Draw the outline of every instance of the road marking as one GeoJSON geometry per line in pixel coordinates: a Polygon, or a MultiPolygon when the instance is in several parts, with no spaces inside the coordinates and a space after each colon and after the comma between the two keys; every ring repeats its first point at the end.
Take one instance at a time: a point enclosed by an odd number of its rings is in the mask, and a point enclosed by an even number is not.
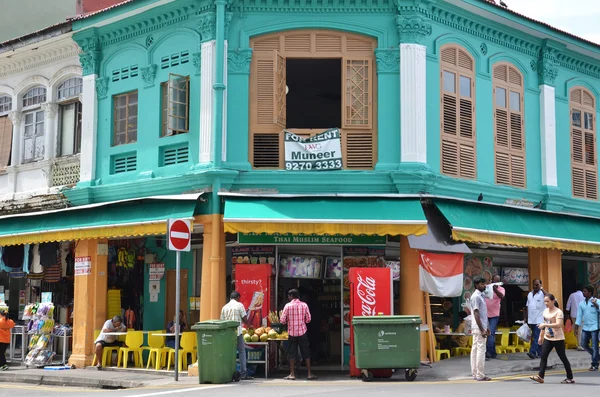
{"type": "Polygon", "coordinates": [[[231,385],[213,385],[211,386],[203,386],[191,388],[174,390],[159,392],[143,394],[128,396],[126,397],[148,397],[152,396],[165,395],[179,393],[197,391],[206,390],[218,388],[228,387],[231,385]]]}

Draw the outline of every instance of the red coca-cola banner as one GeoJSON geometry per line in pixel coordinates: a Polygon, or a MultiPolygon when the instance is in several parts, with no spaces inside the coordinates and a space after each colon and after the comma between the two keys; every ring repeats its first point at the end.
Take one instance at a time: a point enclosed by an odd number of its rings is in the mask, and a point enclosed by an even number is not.
{"type": "Polygon", "coordinates": [[[351,303],[351,309],[352,317],[357,316],[372,316],[380,314],[387,315],[392,315],[392,292],[391,269],[387,268],[351,268],[349,271],[349,277],[352,290],[351,303]]]}

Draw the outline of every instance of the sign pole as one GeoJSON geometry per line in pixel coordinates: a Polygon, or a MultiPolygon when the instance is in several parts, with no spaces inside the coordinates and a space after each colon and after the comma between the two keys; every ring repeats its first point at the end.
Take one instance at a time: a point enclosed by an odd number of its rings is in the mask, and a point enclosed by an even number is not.
{"type": "Polygon", "coordinates": [[[178,382],[179,372],[178,364],[179,362],[179,354],[180,326],[179,319],[180,307],[180,258],[181,252],[176,250],[176,283],[175,316],[176,317],[175,324],[175,357],[174,380],[178,382]]]}

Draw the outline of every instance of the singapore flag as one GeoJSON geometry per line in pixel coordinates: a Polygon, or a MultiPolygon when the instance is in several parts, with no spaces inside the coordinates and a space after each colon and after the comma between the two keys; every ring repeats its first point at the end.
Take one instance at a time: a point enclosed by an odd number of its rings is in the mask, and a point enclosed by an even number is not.
{"type": "Polygon", "coordinates": [[[455,297],[461,295],[463,286],[463,254],[449,253],[451,254],[441,254],[419,251],[420,263],[419,262],[420,280],[420,288],[421,290],[440,297],[455,297]]]}

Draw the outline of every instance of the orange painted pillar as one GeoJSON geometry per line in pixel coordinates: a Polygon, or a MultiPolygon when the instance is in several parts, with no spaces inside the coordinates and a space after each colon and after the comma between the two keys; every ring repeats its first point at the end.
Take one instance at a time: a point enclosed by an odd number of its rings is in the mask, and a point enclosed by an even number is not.
{"type": "Polygon", "coordinates": [[[552,249],[538,249],[532,248],[528,250],[529,264],[529,273],[530,289],[534,279],[538,278],[542,280],[542,286],[545,291],[554,295],[563,310],[563,298],[562,294],[563,290],[562,279],[562,255],[561,251],[552,249]]]}
{"type": "MultiPolygon", "coordinates": [[[[425,301],[423,292],[420,289],[419,260],[418,251],[409,247],[408,238],[402,235],[400,245],[400,292],[399,307],[400,315],[420,315],[423,325],[426,321],[425,310],[425,301]]],[[[421,359],[425,360],[427,356],[426,333],[421,331],[421,359]]]]}
{"type": "Polygon", "coordinates": [[[221,258],[220,262],[218,282],[219,287],[219,291],[218,300],[216,306],[217,307],[219,316],[222,308],[229,300],[226,295],[227,291],[227,285],[226,281],[227,275],[226,261],[227,257],[226,252],[226,242],[224,228],[223,217],[222,215],[219,216],[220,230],[219,236],[220,254],[221,258]]]}
{"type": "Polygon", "coordinates": [[[222,307],[226,302],[226,269],[225,238],[223,222],[221,214],[204,215],[197,218],[203,223],[204,229],[201,286],[201,298],[200,321],[219,319],[222,307]]]}
{"type": "Polygon", "coordinates": [[[91,264],[91,274],[75,276],[74,289],[73,330],[73,351],[68,363],[80,368],[91,365],[94,352],[94,330],[100,329],[106,320],[107,312],[107,240],[78,240],[75,251],[75,257],[89,257],[91,264]],[[101,255],[98,249],[99,245],[104,249],[101,255]]]}
{"type": "Polygon", "coordinates": [[[210,215],[207,215],[199,217],[203,224],[204,229],[203,234],[202,270],[201,271],[201,291],[200,302],[201,306],[200,311],[200,321],[213,320],[211,310],[211,291],[213,287],[212,282],[212,275],[210,263],[211,251],[213,234],[212,233],[212,219],[210,215]]]}

